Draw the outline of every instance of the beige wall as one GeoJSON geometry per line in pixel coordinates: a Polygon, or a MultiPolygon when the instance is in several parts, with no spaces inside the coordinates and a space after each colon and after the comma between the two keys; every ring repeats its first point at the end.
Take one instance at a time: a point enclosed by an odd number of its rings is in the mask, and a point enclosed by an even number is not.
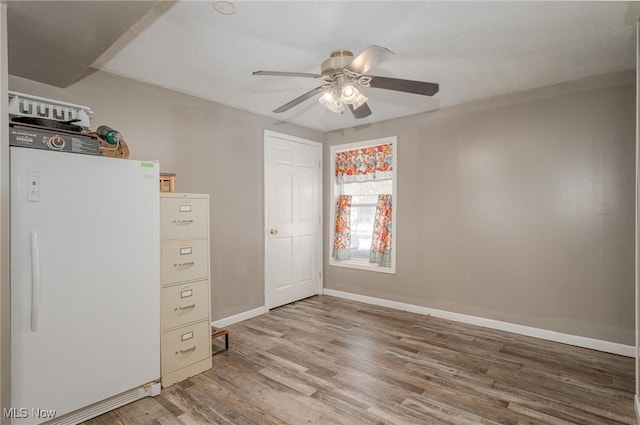
{"type": "MultiPolygon", "coordinates": [[[[527,94],[529,100],[513,104],[513,99],[439,112],[414,116],[325,134],[324,141],[333,144],[397,135],[399,153],[397,274],[393,276],[325,266],[325,287],[626,344],[634,344],[634,100],[634,83],[606,84],[587,90],[574,83],[569,94],[556,87],[527,94]]],[[[91,106],[94,111],[93,125],[108,124],[122,131],[135,159],[160,159],[163,170],[177,173],[178,191],[211,193],[213,310],[214,320],[263,306],[263,208],[262,131],[266,128],[318,141],[324,139],[322,134],[189,96],[98,71],[65,90],[10,76],[9,89],[91,106]]]]}
{"type": "MultiPolygon", "coordinates": [[[[502,106],[475,110],[471,107],[398,119],[325,134],[325,143],[332,145],[388,136],[398,136],[397,275],[391,275],[333,267],[325,260],[325,287],[333,289],[609,341],[634,345],[634,273],[635,91],[633,80],[616,78],[615,85],[565,94],[560,86],[526,94],[531,100],[508,104],[501,98],[502,106]]],[[[326,172],[325,197],[328,204],[329,178],[326,172]]],[[[327,147],[325,151],[325,166],[330,164],[327,147]]],[[[329,218],[332,206],[326,205],[325,214],[329,218]]],[[[325,240],[326,259],[330,248],[325,240]]],[[[570,90],[581,88],[574,83],[570,90]]]]}
{"type": "Polygon", "coordinates": [[[131,157],[135,159],[160,160],[161,170],[177,173],[176,191],[206,193],[211,194],[211,263],[213,320],[220,319],[264,305],[263,178],[263,130],[268,129],[318,141],[322,141],[322,133],[295,126],[278,123],[270,119],[165,89],[98,71],[65,90],[10,76],[8,87],[12,90],[89,106],[94,112],[92,127],[106,124],[121,131],[131,150],[131,157]]]}

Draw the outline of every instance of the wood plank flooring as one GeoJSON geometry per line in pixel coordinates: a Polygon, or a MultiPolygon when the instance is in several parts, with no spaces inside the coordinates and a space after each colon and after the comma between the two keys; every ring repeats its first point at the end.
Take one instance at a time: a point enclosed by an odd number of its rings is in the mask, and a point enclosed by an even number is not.
{"type": "Polygon", "coordinates": [[[535,424],[580,425],[636,424],[633,405],[634,375],[633,359],[430,317],[324,296],[317,296],[273,310],[269,313],[230,327],[230,350],[214,357],[212,370],[163,390],[160,396],[140,400],[87,422],[91,425],[139,424],[150,425],[236,424],[301,425],[305,424],[338,425],[390,424],[415,425],[488,424],[524,425],[535,424]]]}

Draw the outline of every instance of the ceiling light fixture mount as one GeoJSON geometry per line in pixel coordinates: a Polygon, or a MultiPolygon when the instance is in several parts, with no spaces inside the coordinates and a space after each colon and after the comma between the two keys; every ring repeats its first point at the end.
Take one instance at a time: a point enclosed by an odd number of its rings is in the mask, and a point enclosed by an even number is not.
{"type": "Polygon", "coordinates": [[[236,13],[237,12],[237,8],[235,4],[230,1],[224,0],[219,0],[217,1],[213,1],[213,6],[216,11],[222,14],[227,15],[231,15],[236,13]]]}

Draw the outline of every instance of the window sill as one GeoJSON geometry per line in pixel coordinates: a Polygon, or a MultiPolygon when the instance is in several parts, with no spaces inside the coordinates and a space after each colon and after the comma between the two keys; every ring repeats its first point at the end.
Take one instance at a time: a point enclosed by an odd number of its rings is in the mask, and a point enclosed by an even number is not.
{"type": "Polygon", "coordinates": [[[392,274],[396,274],[395,266],[389,267],[382,267],[369,263],[368,260],[363,259],[337,260],[330,258],[329,262],[329,266],[348,268],[361,270],[381,273],[392,274]]]}

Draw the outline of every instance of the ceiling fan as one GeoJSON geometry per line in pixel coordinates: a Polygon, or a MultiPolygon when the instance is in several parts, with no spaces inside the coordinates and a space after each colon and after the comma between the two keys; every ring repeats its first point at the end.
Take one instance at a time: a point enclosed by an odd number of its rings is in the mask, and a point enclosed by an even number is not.
{"type": "Polygon", "coordinates": [[[374,45],[370,45],[354,58],[353,53],[347,50],[339,50],[333,51],[328,59],[321,63],[321,74],[292,72],[270,71],[254,71],[253,75],[302,77],[321,79],[324,83],[274,110],[274,114],[284,112],[321,92],[319,102],[332,112],[342,113],[346,104],[357,120],[371,115],[371,110],[367,104],[368,99],[357,87],[369,87],[410,93],[429,96],[435,95],[439,90],[439,85],[435,83],[376,76],[365,74],[371,69],[395,55],[389,49],[374,45]]]}

